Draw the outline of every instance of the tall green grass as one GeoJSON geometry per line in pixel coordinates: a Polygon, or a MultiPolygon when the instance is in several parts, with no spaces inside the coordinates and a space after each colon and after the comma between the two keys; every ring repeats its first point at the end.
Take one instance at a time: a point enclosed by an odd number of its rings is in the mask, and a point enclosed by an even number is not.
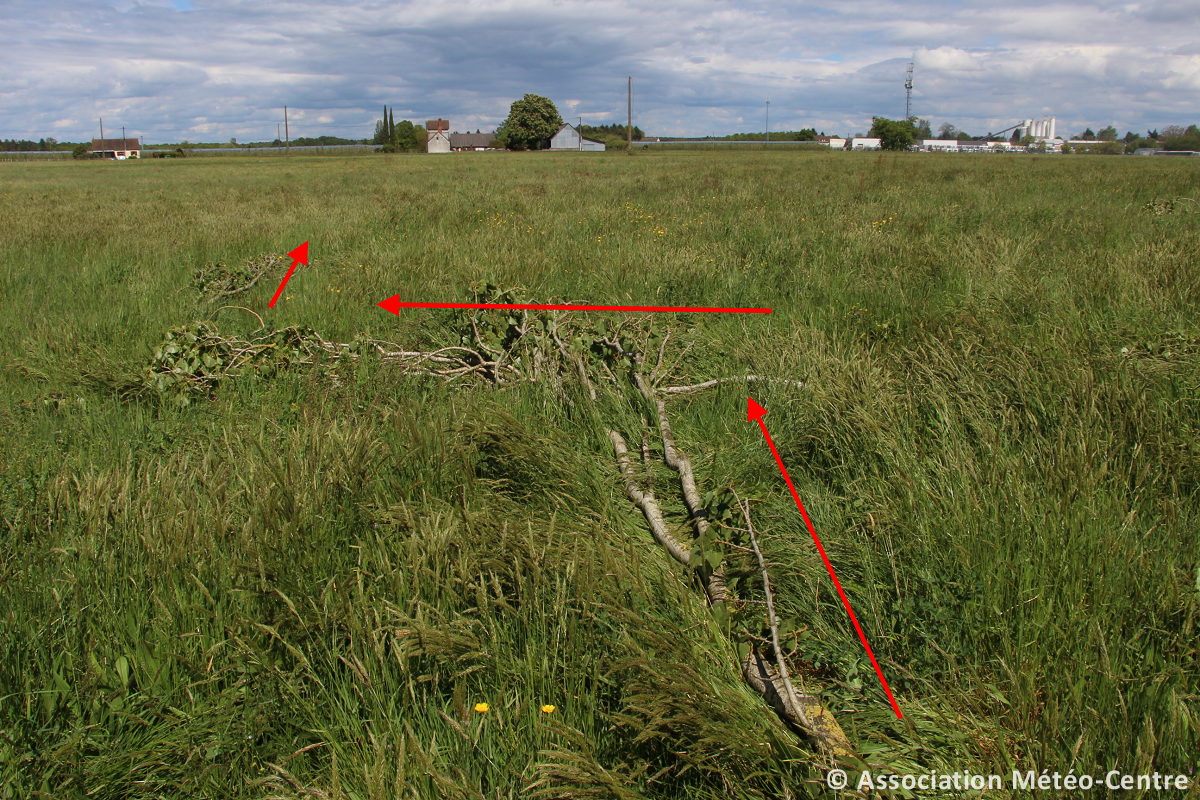
{"type": "MultiPolygon", "coordinates": [[[[404,301],[458,300],[474,281],[523,286],[530,297],[606,303],[774,307],[770,317],[685,315],[656,321],[689,345],[677,382],[755,373],[803,380],[805,388],[734,384],[670,405],[672,424],[706,491],[730,484],[759,501],[755,514],[784,612],[798,631],[806,686],[820,692],[864,755],[897,769],[1190,771],[1196,763],[1197,478],[1199,245],[1195,214],[1146,214],[1147,201],[1195,194],[1196,168],[1170,160],[783,152],[655,153],[458,155],[434,156],[0,164],[0,342],[3,348],[0,473],[0,797],[295,797],[312,788],[332,797],[782,797],[822,793],[812,757],[739,682],[731,646],[623,496],[603,428],[617,424],[636,443],[645,409],[621,392],[592,407],[542,385],[457,390],[370,362],[231,380],[191,408],[118,399],[108,385],[142,368],[165,330],[201,318],[242,333],[259,325],[250,314],[207,301],[188,285],[198,267],[311,243],[312,265],[298,268],[273,311],[270,280],[236,300],[276,327],[303,323],[341,342],[360,334],[426,348],[454,337],[451,312],[407,312],[398,320],[373,305],[397,292],[404,301]],[[757,429],[744,422],[746,391],[752,391],[906,716],[896,721],[757,429]]],[[[652,470],[671,522],[684,521],[665,468],[652,470]]]]}

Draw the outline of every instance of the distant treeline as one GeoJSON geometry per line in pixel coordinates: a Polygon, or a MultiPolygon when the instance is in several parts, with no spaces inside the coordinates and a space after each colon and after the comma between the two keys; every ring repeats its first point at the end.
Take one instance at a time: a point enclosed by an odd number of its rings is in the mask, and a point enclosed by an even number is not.
{"type": "MultiPolygon", "coordinates": [[[[371,139],[357,139],[353,140],[334,136],[320,136],[318,137],[300,137],[290,141],[291,146],[303,147],[371,144],[371,139]]],[[[271,143],[271,146],[285,146],[286,143],[278,139],[271,143]]]]}
{"type": "MultiPolygon", "coordinates": [[[[582,125],[578,128],[583,136],[599,140],[603,140],[613,135],[624,140],[629,130],[625,124],[613,124],[596,126],[588,125],[582,125]]],[[[644,132],[638,126],[633,126],[632,135],[634,141],[640,141],[644,136],[644,132]]]]}
{"type": "Polygon", "coordinates": [[[27,152],[46,151],[69,150],[73,147],[73,143],[59,143],[55,138],[43,138],[36,142],[28,140],[0,140],[0,151],[12,152],[16,151],[27,152]]]}
{"type": "MultiPolygon", "coordinates": [[[[771,131],[769,138],[773,141],[815,141],[818,135],[825,135],[823,131],[819,134],[812,127],[798,131],[771,131]]],[[[765,141],[768,136],[764,133],[737,133],[722,137],[722,140],[731,141],[765,141]]]]}

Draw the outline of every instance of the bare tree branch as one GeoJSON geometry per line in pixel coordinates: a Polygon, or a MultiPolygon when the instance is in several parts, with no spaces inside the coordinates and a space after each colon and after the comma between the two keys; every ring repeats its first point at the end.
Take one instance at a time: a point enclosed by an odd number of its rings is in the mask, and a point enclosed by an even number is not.
{"type": "Polygon", "coordinates": [[[664,394],[678,395],[691,393],[714,387],[722,383],[747,381],[745,382],[761,381],[784,384],[802,388],[805,384],[800,381],[753,375],[746,375],[714,379],[696,384],[683,386],[662,387],[658,390],[664,394]]]}
{"type": "Polygon", "coordinates": [[[624,478],[626,493],[630,498],[642,511],[656,540],[663,546],[674,559],[685,566],[690,564],[691,553],[669,531],[654,496],[648,492],[643,492],[636,482],[630,461],[628,449],[622,436],[614,430],[608,430],[608,435],[614,447],[621,473],[624,478]]]}
{"type": "Polygon", "coordinates": [[[853,753],[849,740],[830,712],[816,698],[806,693],[798,693],[792,683],[779,639],[778,624],[774,609],[774,595],[771,589],[768,571],[752,525],[749,509],[749,500],[744,501],[734,492],[744,519],[760,569],[765,593],[772,647],[775,654],[776,670],[774,674],[753,644],[743,663],[743,672],[748,682],[761,693],[783,718],[788,719],[814,737],[825,751],[834,756],[847,756],[853,753]],[[782,685],[784,692],[778,692],[777,683],[782,685]],[[769,696],[768,687],[776,702],[769,696]]]}
{"type": "MultiPolygon", "coordinates": [[[[668,418],[664,401],[654,396],[653,391],[641,375],[634,372],[634,383],[644,396],[656,407],[660,432],[664,447],[664,457],[667,464],[679,473],[682,491],[689,516],[696,530],[697,538],[703,538],[708,532],[708,523],[703,512],[703,506],[696,484],[691,464],[686,455],[676,449],[668,418]]],[[[730,598],[724,578],[724,567],[722,563],[711,573],[706,584],[706,592],[712,604],[723,602],[730,598]]]]}

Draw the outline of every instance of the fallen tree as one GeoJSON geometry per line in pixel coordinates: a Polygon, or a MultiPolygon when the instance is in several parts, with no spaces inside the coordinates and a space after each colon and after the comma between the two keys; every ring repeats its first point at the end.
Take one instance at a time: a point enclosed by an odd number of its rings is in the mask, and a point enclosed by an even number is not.
{"type": "MultiPolygon", "coordinates": [[[[390,342],[362,337],[347,343],[326,340],[315,331],[298,325],[268,332],[256,314],[261,327],[246,335],[225,334],[208,322],[171,330],[154,352],[150,365],[123,389],[127,397],[151,393],[180,404],[211,395],[226,380],[314,366],[329,370],[336,381],[338,364],[371,357],[399,371],[466,386],[488,384],[495,386],[548,382],[566,397],[578,397],[598,408],[601,394],[641,400],[650,428],[656,430],[666,466],[674,471],[693,538],[685,543],[670,529],[651,486],[640,484],[624,434],[614,428],[606,429],[625,493],[643,515],[656,542],[695,579],[715,620],[731,632],[730,619],[754,602],[729,590],[724,553],[700,491],[691,461],[674,440],[666,404],[670,398],[692,395],[728,382],[773,382],[801,388],[802,382],[755,375],[730,376],[674,385],[669,384],[692,345],[672,346],[672,331],[656,332],[651,316],[612,318],[586,327],[584,315],[567,311],[541,312],[473,309],[458,317],[457,342],[427,350],[412,350],[390,342]]],[[[755,636],[745,627],[734,636],[742,679],[789,728],[812,741],[829,761],[855,756],[853,745],[816,693],[794,685],[780,641],[768,568],[751,521],[749,500],[737,499],[745,527],[734,529],[749,536],[765,595],[767,636],[755,636]]],[[[475,302],[522,304],[519,293],[487,286],[475,292],[475,302]]],[[[642,456],[647,475],[651,465],[649,442],[643,439],[642,456]]]]}

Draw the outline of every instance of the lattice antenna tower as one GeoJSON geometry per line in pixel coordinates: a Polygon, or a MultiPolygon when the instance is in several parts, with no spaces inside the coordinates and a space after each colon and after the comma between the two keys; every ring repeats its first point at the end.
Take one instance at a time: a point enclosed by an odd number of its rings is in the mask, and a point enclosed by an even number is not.
{"type": "Polygon", "coordinates": [[[913,78],[914,62],[910,61],[907,66],[905,85],[906,95],[906,103],[905,120],[911,119],[911,96],[913,85],[913,78]]]}

